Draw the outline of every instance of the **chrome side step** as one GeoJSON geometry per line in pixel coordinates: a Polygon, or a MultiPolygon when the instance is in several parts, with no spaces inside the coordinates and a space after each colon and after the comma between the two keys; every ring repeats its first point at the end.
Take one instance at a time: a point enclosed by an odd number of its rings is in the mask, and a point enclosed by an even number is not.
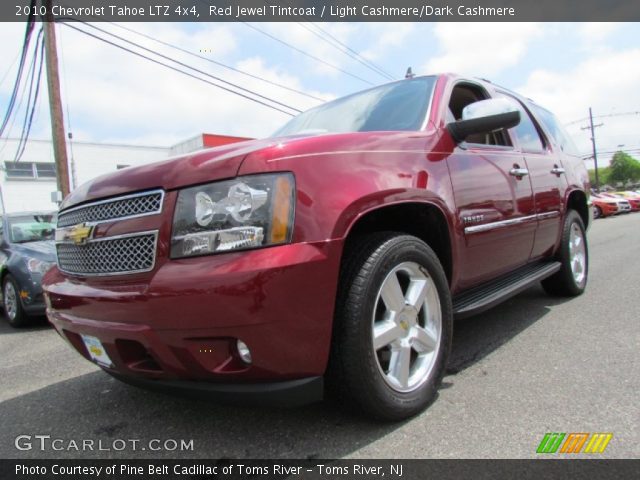
{"type": "Polygon", "coordinates": [[[552,275],[561,269],[561,262],[554,261],[525,266],[494,281],[461,293],[453,298],[453,312],[456,319],[465,318],[482,312],[525,290],[534,284],[552,275]]]}

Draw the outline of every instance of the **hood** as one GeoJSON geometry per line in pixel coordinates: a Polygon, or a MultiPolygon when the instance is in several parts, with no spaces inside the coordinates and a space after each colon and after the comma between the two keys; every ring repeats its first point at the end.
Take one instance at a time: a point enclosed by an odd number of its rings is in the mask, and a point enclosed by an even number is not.
{"type": "Polygon", "coordinates": [[[42,241],[12,244],[12,250],[16,253],[22,256],[50,262],[56,262],[56,256],[55,243],[52,239],[48,241],[42,241]]]}
{"type": "Polygon", "coordinates": [[[263,139],[240,142],[204,150],[158,162],[137,167],[131,167],[98,177],[78,187],[66,197],[60,208],[61,210],[88,201],[103,198],[122,195],[133,192],[158,188],[170,190],[194,184],[234,177],[246,155],[255,151],[274,145],[277,142],[273,139],[263,139]]]}
{"type": "Polygon", "coordinates": [[[82,185],[72,192],[61,205],[61,210],[84,202],[127,194],[140,191],[161,188],[166,191],[199,184],[232,178],[239,174],[243,162],[247,159],[247,166],[242,173],[259,173],[274,167],[268,163],[274,159],[326,152],[350,152],[373,151],[388,148],[390,140],[397,149],[412,149],[415,142],[410,140],[415,137],[431,136],[434,132],[368,132],[342,133],[306,132],[298,135],[240,142],[200,151],[159,162],[125,169],[99,177],[82,185]]]}

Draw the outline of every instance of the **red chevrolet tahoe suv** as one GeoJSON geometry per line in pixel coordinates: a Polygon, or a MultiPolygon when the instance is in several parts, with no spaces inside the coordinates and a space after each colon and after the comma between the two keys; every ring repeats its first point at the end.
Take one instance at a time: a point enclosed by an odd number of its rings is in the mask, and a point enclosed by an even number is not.
{"type": "Polygon", "coordinates": [[[56,235],[58,263],[44,278],[48,318],[57,330],[79,353],[122,381],[147,387],[208,394],[224,400],[300,404],[322,398],[326,389],[373,417],[395,420],[417,414],[430,403],[442,378],[451,344],[453,319],[478,313],[541,281],[547,293],[574,297],[584,292],[588,270],[587,229],[591,216],[587,172],[569,137],[552,114],[531,101],[487,81],[446,74],[412,78],[383,85],[318,106],[295,117],[271,138],[223,146],[99,177],[71,192],[60,208],[56,235]]]}

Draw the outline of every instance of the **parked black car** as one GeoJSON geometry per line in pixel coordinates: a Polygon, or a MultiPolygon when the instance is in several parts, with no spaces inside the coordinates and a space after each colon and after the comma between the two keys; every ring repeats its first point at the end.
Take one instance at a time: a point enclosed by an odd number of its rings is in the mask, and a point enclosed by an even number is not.
{"type": "Polygon", "coordinates": [[[0,296],[6,317],[12,326],[19,327],[27,324],[30,316],[40,315],[44,314],[45,308],[41,284],[42,277],[56,261],[54,237],[56,220],[56,212],[23,212],[7,214],[0,217],[0,280],[2,287],[0,296]]]}

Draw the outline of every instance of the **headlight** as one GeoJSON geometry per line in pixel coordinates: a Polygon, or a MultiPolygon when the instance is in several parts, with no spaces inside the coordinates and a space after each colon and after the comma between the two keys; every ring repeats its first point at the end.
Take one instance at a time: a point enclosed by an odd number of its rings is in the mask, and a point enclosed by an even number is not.
{"type": "Polygon", "coordinates": [[[184,189],[179,192],[173,223],[171,247],[171,258],[187,257],[287,243],[291,240],[293,226],[295,185],[293,175],[289,173],[245,176],[230,180],[184,189]]]}
{"type": "Polygon", "coordinates": [[[30,273],[35,273],[40,275],[44,275],[53,265],[53,263],[48,262],[32,258],[27,260],[27,266],[30,273]]]}

